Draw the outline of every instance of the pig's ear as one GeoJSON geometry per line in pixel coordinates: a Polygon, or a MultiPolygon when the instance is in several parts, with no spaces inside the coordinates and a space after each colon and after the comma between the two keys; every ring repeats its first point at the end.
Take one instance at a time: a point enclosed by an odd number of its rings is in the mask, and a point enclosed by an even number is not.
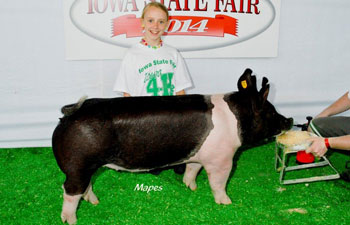
{"type": "Polygon", "coordinates": [[[264,88],[268,83],[268,79],[265,77],[263,77],[262,84],[262,88],[264,88]]]}
{"type": "Polygon", "coordinates": [[[263,103],[266,101],[269,93],[269,89],[270,85],[268,83],[268,79],[265,77],[263,77],[262,83],[262,87],[260,91],[259,92],[262,97],[263,101],[263,103]]]}
{"type": "Polygon", "coordinates": [[[237,84],[239,92],[240,91],[257,91],[256,86],[256,77],[254,76],[252,76],[252,70],[248,68],[244,72],[239,79],[237,84]]]}
{"type": "Polygon", "coordinates": [[[252,102],[252,108],[254,113],[259,114],[263,108],[263,107],[267,100],[269,92],[269,89],[270,85],[266,83],[269,81],[267,79],[265,80],[264,78],[262,88],[260,89],[258,98],[253,101],[252,102]]]}

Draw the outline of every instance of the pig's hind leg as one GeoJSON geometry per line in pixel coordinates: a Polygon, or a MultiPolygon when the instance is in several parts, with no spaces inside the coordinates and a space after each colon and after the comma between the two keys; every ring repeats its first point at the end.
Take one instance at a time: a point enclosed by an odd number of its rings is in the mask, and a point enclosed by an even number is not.
{"type": "Polygon", "coordinates": [[[215,200],[216,204],[230,204],[232,203],[229,197],[227,196],[226,191],[226,186],[228,178],[232,168],[232,160],[226,160],[226,161],[220,164],[216,165],[215,164],[204,166],[208,176],[209,181],[215,200]]]}
{"type": "Polygon", "coordinates": [[[95,205],[99,203],[99,201],[95,194],[94,194],[92,190],[92,186],[91,181],[88,187],[83,195],[84,200],[89,202],[95,205]]]}
{"type": "Polygon", "coordinates": [[[186,185],[188,187],[193,191],[196,190],[197,186],[196,181],[195,182],[198,173],[202,167],[202,165],[198,163],[188,163],[187,165],[186,163],[186,168],[185,173],[183,179],[183,181],[186,185]]]}
{"type": "Polygon", "coordinates": [[[63,198],[64,198],[62,210],[61,215],[61,219],[63,223],[67,222],[69,224],[75,224],[77,220],[76,215],[76,210],[79,203],[80,199],[82,196],[82,194],[72,195],[67,195],[63,186],[64,191],[63,198]]]}
{"type": "Polygon", "coordinates": [[[93,192],[90,183],[91,178],[93,173],[91,171],[89,172],[80,170],[78,171],[74,170],[70,170],[70,172],[66,173],[66,180],[63,186],[64,192],[63,198],[64,198],[62,210],[61,215],[62,222],[68,222],[68,224],[75,224],[77,220],[76,216],[76,212],[79,202],[82,197],[94,204],[97,204],[98,202],[97,198],[93,192]]]}

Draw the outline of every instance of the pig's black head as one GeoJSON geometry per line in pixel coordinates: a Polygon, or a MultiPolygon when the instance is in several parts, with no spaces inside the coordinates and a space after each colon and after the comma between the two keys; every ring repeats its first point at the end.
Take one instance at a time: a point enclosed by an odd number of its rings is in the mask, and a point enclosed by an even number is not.
{"type": "Polygon", "coordinates": [[[256,77],[252,75],[252,70],[246,69],[242,76],[239,79],[237,84],[239,91],[228,94],[225,97],[225,101],[228,102],[230,108],[237,118],[241,140],[242,144],[253,144],[265,139],[271,137],[291,128],[293,124],[293,118],[286,118],[278,113],[275,108],[267,99],[269,92],[269,87],[268,80],[265,76],[262,81],[262,86],[260,90],[257,90],[256,81],[256,77]]]}

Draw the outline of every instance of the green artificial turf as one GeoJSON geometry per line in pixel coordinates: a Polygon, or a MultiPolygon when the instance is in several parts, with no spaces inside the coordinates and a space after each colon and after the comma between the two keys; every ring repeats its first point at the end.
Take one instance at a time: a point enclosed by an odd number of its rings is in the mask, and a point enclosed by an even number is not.
{"type": "MultiPolygon", "coordinates": [[[[105,168],[100,168],[93,178],[93,190],[101,202],[97,205],[93,205],[85,201],[81,201],[77,212],[78,224],[183,224],[331,224],[350,224],[350,183],[339,180],[316,182],[307,184],[279,185],[279,175],[274,168],[274,142],[257,147],[238,151],[234,160],[234,166],[227,187],[227,192],[232,201],[232,205],[217,205],[211,193],[206,173],[203,169],[197,178],[198,189],[193,192],[182,183],[182,175],[177,175],[171,170],[164,171],[158,176],[146,173],[136,173],[118,172],[105,168]],[[162,187],[160,191],[145,192],[134,190],[137,184],[162,187]]],[[[61,224],[60,217],[63,191],[61,187],[65,177],[56,164],[51,148],[25,148],[21,149],[0,149],[0,224],[61,224]]],[[[345,163],[350,157],[342,152],[335,152],[328,157],[339,171],[343,171],[345,163]]],[[[310,170],[298,174],[310,173],[310,170]]]]}

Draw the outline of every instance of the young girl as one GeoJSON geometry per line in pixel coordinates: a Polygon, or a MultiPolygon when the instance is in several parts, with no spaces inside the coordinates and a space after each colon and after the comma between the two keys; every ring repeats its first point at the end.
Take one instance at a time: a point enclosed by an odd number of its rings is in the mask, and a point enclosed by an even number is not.
{"type": "MultiPolygon", "coordinates": [[[[119,74],[114,85],[114,91],[122,92],[125,97],[132,96],[157,96],[180,95],[185,95],[184,89],[188,88],[192,86],[191,80],[183,59],[177,50],[162,43],[161,37],[169,25],[169,16],[167,8],[163,4],[156,2],[151,2],[144,7],[141,19],[144,34],[142,40],[138,43],[130,48],[127,52],[122,63],[119,74]]],[[[185,164],[174,166],[174,171],[179,174],[184,173],[185,168],[185,164]]],[[[152,174],[159,174],[161,170],[153,170],[152,174]]]]}
{"type": "Polygon", "coordinates": [[[144,34],[142,40],[127,51],[122,64],[114,86],[114,91],[122,92],[124,96],[157,96],[180,95],[186,94],[184,90],[192,86],[191,80],[183,59],[177,50],[162,43],[161,37],[169,25],[169,17],[167,8],[163,4],[156,2],[151,2],[144,7],[141,19],[144,34]]]}

